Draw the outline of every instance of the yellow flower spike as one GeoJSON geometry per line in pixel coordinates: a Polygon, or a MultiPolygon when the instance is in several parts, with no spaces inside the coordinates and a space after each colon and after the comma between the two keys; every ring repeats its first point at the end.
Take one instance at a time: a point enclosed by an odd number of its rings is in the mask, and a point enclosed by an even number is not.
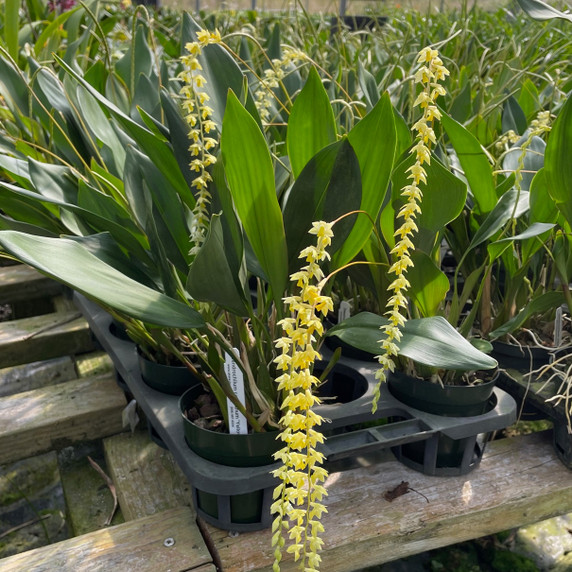
{"type": "Polygon", "coordinates": [[[185,47],[188,54],[181,57],[181,62],[185,68],[178,76],[184,84],[180,91],[183,101],[182,106],[188,113],[185,118],[190,128],[189,137],[193,142],[189,149],[193,158],[190,164],[190,169],[197,174],[191,185],[196,191],[196,202],[193,211],[193,221],[191,225],[191,240],[192,246],[190,252],[193,256],[197,254],[206,238],[211,196],[208,190],[208,186],[212,179],[207,169],[217,161],[214,155],[208,152],[218,146],[218,141],[213,137],[206,137],[218,128],[212,119],[213,109],[206,105],[210,98],[204,89],[207,83],[206,78],[200,74],[202,68],[199,59],[205,46],[212,43],[220,43],[221,37],[219,31],[211,32],[200,29],[197,33],[197,41],[187,43],[185,47]]]}
{"type": "Polygon", "coordinates": [[[409,254],[414,248],[412,237],[419,230],[415,221],[417,214],[421,213],[420,201],[423,195],[419,185],[427,183],[427,174],[423,166],[431,162],[430,145],[436,143],[436,139],[433,124],[441,118],[441,114],[435,103],[438,97],[446,94],[445,90],[438,82],[443,80],[450,74],[440,58],[437,50],[427,47],[418,52],[417,63],[422,65],[414,75],[414,81],[423,87],[414,102],[414,107],[420,107],[423,116],[412,126],[417,141],[410,151],[415,160],[412,166],[407,170],[409,183],[402,188],[401,195],[406,201],[400,209],[396,218],[403,221],[393,235],[400,239],[390,253],[394,258],[388,272],[396,277],[387,288],[393,293],[386,305],[389,323],[381,328],[384,337],[380,342],[382,352],[376,358],[380,366],[375,375],[378,382],[374,390],[372,412],[376,411],[382,383],[387,380],[387,372],[394,372],[395,364],[394,359],[398,354],[402,333],[400,329],[405,324],[406,318],[400,311],[407,306],[406,293],[410,285],[405,276],[408,269],[413,263],[409,254]]]}
{"type": "Polygon", "coordinates": [[[318,263],[329,258],[326,248],[330,245],[333,234],[332,225],[324,222],[315,222],[309,232],[316,236],[316,243],[303,249],[299,257],[309,263],[299,271],[291,275],[290,279],[300,290],[300,294],[286,297],[282,300],[293,316],[279,321],[283,334],[274,344],[284,353],[274,360],[280,367],[287,368],[284,374],[277,378],[278,388],[282,393],[281,439],[287,446],[275,455],[275,459],[282,461],[284,467],[272,473],[281,481],[274,494],[276,501],[272,507],[272,512],[277,515],[273,525],[274,533],[272,543],[276,549],[273,570],[280,570],[281,550],[289,523],[293,525],[287,535],[292,543],[286,550],[293,553],[296,560],[301,559],[300,568],[304,570],[317,569],[320,559],[317,553],[324,544],[317,535],[323,531],[323,527],[316,523],[325,510],[324,506],[316,502],[327,494],[325,487],[321,484],[327,477],[327,471],[321,467],[325,457],[315,449],[324,439],[324,435],[313,428],[322,424],[323,419],[311,409],[321,401],[313,392],[320,380],[311,373],[313,365],[319,354],[314,347],[315,336],[323,334],[323,325],[317,313],[326,313],[333,308],[332,299],[321,294],[323,273],[318,263]]]}

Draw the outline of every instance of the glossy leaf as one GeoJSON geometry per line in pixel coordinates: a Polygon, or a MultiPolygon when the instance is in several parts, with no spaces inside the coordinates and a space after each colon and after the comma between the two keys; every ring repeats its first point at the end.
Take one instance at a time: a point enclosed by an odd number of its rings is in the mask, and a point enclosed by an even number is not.
{"type": "Polygon", "coordinates": [[[288,264],[285,234],[281,212],[275,192],[274,175],[270,153],[263,135],[255,121],[233,93],[229,92],[221,137],[221,152],[229,186],[239,218],[253,250],[269,281],[275,301],[279,305],[287,283],[288,264]]]}
{"type": "MultiPolygon", "coordinates": [[[[544,141],[539,137],[533,136],[525,152],[522,165],[522,177],[520,185],[522,190],[529,191],[531,182],[536,173],[544,166],[544,156],[546,145],[544,141]]],[[[521,161],[522,149],[521,147],[529,137],[527,135],[520,138],[514,145],[512,149],[508,151],[504,157],[502,165],[504,171],[514,172],[518,169],[521,161]]]]}
{"type": "Polygon", "coordinates": [[[107,306],[147,323],[161,326],[187,328],[200,328],[205,326],[201,316],[193,309],[183,303],[168,297],[133,280],[101,260],[77,242],[69,239],[32,236],[13,231],[0,231],[0,245],[19,260],[33,267],[54,279],[65,284],[107,306]]]}
{"type": "Polygon", "coordinates": [[[205,241],[190,267],[187,282],[187,290],[195,300],[207,302],[213,302],[239,316],[248,316],[248,309],[246,303],[246,295],[243,289],[238,289],[232,270],[227,258],[220,215],[214,215],[211,219],[209,231],[205,241]]]}
{"type": "Polygon", "coordinates": [[[550,231],[556,225],[548,223],[532,223],[526,230],[519,234],[502,239],[492,243],[487,246],[491,262],[498,258],[511,242],[516,241],[523,241],[544,235],[550,231]]]}
{"type": "Polygon", "coordinates": [[[294,177],[297,178],[310,159],[319,151],[331,143],[336,142],[336,127],[334,115],[330,101],[316,70],[312,66],[307,80],[302,90],[296,98],[288,120],[287,143],[288,154],[294,177]]]}
{"type": "Polygon", "coordinates": [[[570,14],[564,13],[549,5],[541,0],[517,0],[520,6],[532,19],[540,21],[555,19],[555,18],[564,19],[572,22],[572,17],[570,14]]]}
{"type": "Polygon", "coordinates": [[[393,108],[386,92],[376,105],[348,134],[348,139],[358,159],[361,173],[362,192],[360,209],[368,213],[371,219],[362,214],[358,216],[355,224],[349,236],[342,247],[334,258],[335,265],[339,267],[349,262],[357,255],[372,232],[372,221],[376,220],[380,212],[388,187],[395,154],[397,139],[393,108]]]}
{"type": "Polygon", "coordinates": [[[565,303],[564,294],[558,290],[545,293],[538,297],[534,298],[515,316],[510,320],[506,322],[500,327],[496,329],[489,334],[489,339],[494,340],[517,330],[530,318],[536,314],[542,314],[548,311],[556,308],[565,303]]]}
{"type": "Polygon", "coordinates": [[[99,93],[70,67],[60,59],[56,57],[62,68],[73,77],[102,105],[113,115],[125,130],[128,136],[135,140],[141,149],[160,171],[185,204],[192,208],[195,202],[194,197],[182,174],[177,162],[169,145],[160,139],[152,132],[138,124],[134,121],[118,107],[99,93]]]}
{"type": "Polygon", "coordinates": [[[510,130],[511,130],[520,135],[524,134],[524,133],[527,128],[527,123],[525,114],[517,101],[512,95],[506,101],[503,109],[502,118],[502,128],[503,134],[510,130]]]}
{"type": "Polygon", "coordinates": [[[495,235],[511,218],[518,218],[529,209],[529,193],[525,191],[518,191],[514,189],[502,195],[494,209],[485,220],[474,235],[468,249],[474,248],[486,241],[495,235]]]}
{"type": "Polygon", "coordinates": [[[417,250],[411,256],[414,266],[408,269],[407,278],[411,284],[408,294],[421,313],[423,317],[435,316],[449,289],[449,281],[446,275],[438,268],[430,257],[421,250],[417,250]]]}
{"type": "MultiPolygon", "coordinates": [[[[323,220],[330,222],[346,213],[359,208],[361,200],[361,179],[359,162],[348,140],[344,139],[325,148],[308,162],[290,190],[283,210],[283,214],[289,261],[289,274],[299,270],[301,264],[299,253],[314,240],[308,233],[314,221],[323,220]]],[[[352,216],[336,224],[334,228],[334,237],[329,251],[332,255],[345,241],[357,217],[352,216]]]]}
{"type": "Polygon", "coordinates": [[[482,215],[490,212],[496,204],[497,199],[491,165],[479,141],[465,128],[445,113],[443,113],[442,124],[460,161],[471,192],[474,198],[478,210],[482,215]]]}
{"type": "MultiPolygon", "coordinates": [[[[441,316],[432,317],[407,321],[403,329],[403,335],[399,348],[399,354],[425,365],[438,368],[465,371],[479,369],[490,369],[497,366],[496,360],[476,349],[468,340],[463,337],[441,316]]],[[[352,346],[375,355],[380,353],[380,327],[389,322],[384,318],[375,314],[363,312],[348,319],[328,331],[327,336],[335,335],[345,342],[352,346]]]]}
{"type": "Polygon", "coordinates": [[[548,191],[567,221],[568,225],[572,226],[572,104],[572,98],[570,95],[560,111],[550,133],[545,152],[544,162],[545,166],[544,173],[548,187],[548,191]]]}

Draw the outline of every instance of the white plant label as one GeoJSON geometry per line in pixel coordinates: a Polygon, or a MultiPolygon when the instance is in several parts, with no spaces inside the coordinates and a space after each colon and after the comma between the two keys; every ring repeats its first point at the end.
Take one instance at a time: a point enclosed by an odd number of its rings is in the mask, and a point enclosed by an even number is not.
{"type": "Polygon", "coordinates": [[[340,323],[350,317],[351,313],[351,305],[346,301],[341,301],[339,306],[338,313],[338,323],[340,323]]]}
{"type": "MultiPolygon", "coordinates": [[[[242,404],[245,405],[245,396],[244,379],[242,371],[240,370],[232,356],[227,353],[225,356],[224,370],[232,390],[242,404]]],[[[247,422],[244,416],[235,406],[227,397],[227,403],[229,423],[229,434],[248,434],[248,429],[247,422]]]]}

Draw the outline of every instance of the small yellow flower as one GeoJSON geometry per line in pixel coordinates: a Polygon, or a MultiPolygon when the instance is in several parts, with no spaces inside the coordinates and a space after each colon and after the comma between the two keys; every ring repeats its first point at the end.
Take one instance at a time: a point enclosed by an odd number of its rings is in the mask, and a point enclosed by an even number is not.
{"type": "Polygon", "coordinates": [[[275,458],[285,465],[272,473],[282,482],[274,490],[272,512],[277,515],[273,523],[272,544],[275,548],[273,570],[279,571],[286,534],[292,543],[287,549],[297,559],[302,559],[301,566],[304,570],[315,570],[320,561],[318,553],[323,544],[318,535],[324,531],[319,519],[326,509],[320,502],[327,493],[322,484],[329,474],[321,465],[325,457],[316,450],[316,446],[324,441],[323,434],[313,429],[324,421],[311,408],[321,402],[312,391],[320,382],[311,372],[314,362],[319,356],[313,345],[315,341],[314,334],[322,335],[323,325],[316,312],[326,313],[334,307],[331,298],[322,294],[320,286],[312,283],[324,277],[319,262],[329,258],[325,248],[330,244],[333,233],[331,224],[320,222],[313,224],[310,233],[316,235],[316,244],[303,249],[300,256],[309,263],[289,277],[300,290],[300,294],[284,297],[284,303],[293,316],[279,321],[283,334],[274,344],[283,352],[274,361],[284,373],[276,379],[279,391],[283,392],[281,407],[283,414],[280,422],[283,429],[279,437],[287,446],[275,454],[275,458]]]}
{"type": "Polygon", "coordinates": [[[446,78],[449,74],[438,54],[437,50],[427,47],[419,53],[417,61],[421,66],[414,75],[415,82],[422,85],[422,90],[415,100],[414,105],[421,108],[422,116],[413,126],[413,130],[416,134],[417,142],[411,149],[411,153],[415,158],[413,165],[407,169],[409,183],[402,188],[401,195],[407,200],[397,213],[397,218],[403,221],[393,235],[400,239],[390,253],[395,258],[389,269],[389,274],[396,276],[387,289],[393,293],[386,306],[389,310],[385,313],[390,323],[380,328],[385,336],[380,342],[382,353],[376,357],[380,366],[375,375],[378,382],[374,390],[372,409],[375,413],[380,395],[380,386],[387,378],[387,371],[394,371],[394,359],[399,353],[398,343],[401,339],[402,333],[400,329],[405,323],[406,318],[401,313],[401,308],[406,308],[407,302],[405,295],[410,285],[405,275],[409,267],[414,266],[409,253],[415,248],[411,239],[418,229],[415,219],[417,214],[421,213],[422,192],[419,185],[427,183],[427,174],[423,166],[431,161],[430,144],[437,143],[432,123],[441,119],[441,114],[435,103],[438,96],[445,94],[445,90],[438,82],[446,78]]]}

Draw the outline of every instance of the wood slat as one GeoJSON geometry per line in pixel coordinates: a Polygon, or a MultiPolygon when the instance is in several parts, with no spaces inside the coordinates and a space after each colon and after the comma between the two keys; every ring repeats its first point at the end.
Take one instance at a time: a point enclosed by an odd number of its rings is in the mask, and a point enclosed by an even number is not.
{"type": "Polygon", "coordinates": [[[75,380],[6,397],[0,399],[0,464],[24,458],[53,449],[59,449],[76,441],[97,439],[115,434],[123,430],[121,414],[126,402],[123,392],[117,387],[113,375],[105,375],[75,380]]]}
{"type": "Polygon", "coordinates": [[[70,356],[64,356],[58,358],[10,367],[0,370],[0,397],[23,392],[75,379],[77,375],[74,363],[70,356]]]}
{"type": "Polygon", "coordinates": [[[95,346],[90,333],[88,325],[79,312],[71,311],[50,314],[0,323],[0,368],[49,359],[66,355],[81,353],[93,350],[95,346]]]}
{"type": "MultiPolygon", "coordinates": [[[[372,566],[414,554],[528,524],[572,511],[572,474],[556,457],[551,444],[551,434],[547,432],[491,442],[480,467],[468,475],[457,477],[427,477],[393,461],[334,474],[329,477],[328,513],[323,518],[325,544],[321,569],[330,572],[348,572],[357,568],[372,566]],[[405,480],[414,491],[389,502],[383,498],[384,492],[394,488],[405,480]]],[[[269,531],[235,535],[208,526],[212,542],[225,572],[270,572],[272,563],[269,531]]],[[[286,553],[280,567],[283,572],[292,572],[298,568],[286,553]]]]}
{"type": "Polygon", "coordinates": [[[62,291],[62,286],[56,282],[25,265],[18,264],[13,266],[0,267],[0,304],[12,303],[45,297],[50,297],[56,295],[62,291]]]}
{"type": "Polygon", "coordinates": [[[172,454],[153,443],[145,431],[137,431],[133,433],[125,433],[108,438],[104,442],[106,462],[110,476],[114,482],[119,502],[125,520],[136,519],[172,508],[185,505],[192,507],[191,487],[173,458],[172,454]]]}
{"type": "Polygon", "coordinates": [[[4,572],[51,572],[55,570],[62,572],[101,572],[114,571],[160,572],[164,571],[179,572],[187,571],[206,572],[215,572],[210,555],[204,546],[200,533],[188,508],[182,507],[91,533],[0,560],[0,569],[4,572]],[[167,538],[175,540],[173,546],[164,546],[167,538]]]}

